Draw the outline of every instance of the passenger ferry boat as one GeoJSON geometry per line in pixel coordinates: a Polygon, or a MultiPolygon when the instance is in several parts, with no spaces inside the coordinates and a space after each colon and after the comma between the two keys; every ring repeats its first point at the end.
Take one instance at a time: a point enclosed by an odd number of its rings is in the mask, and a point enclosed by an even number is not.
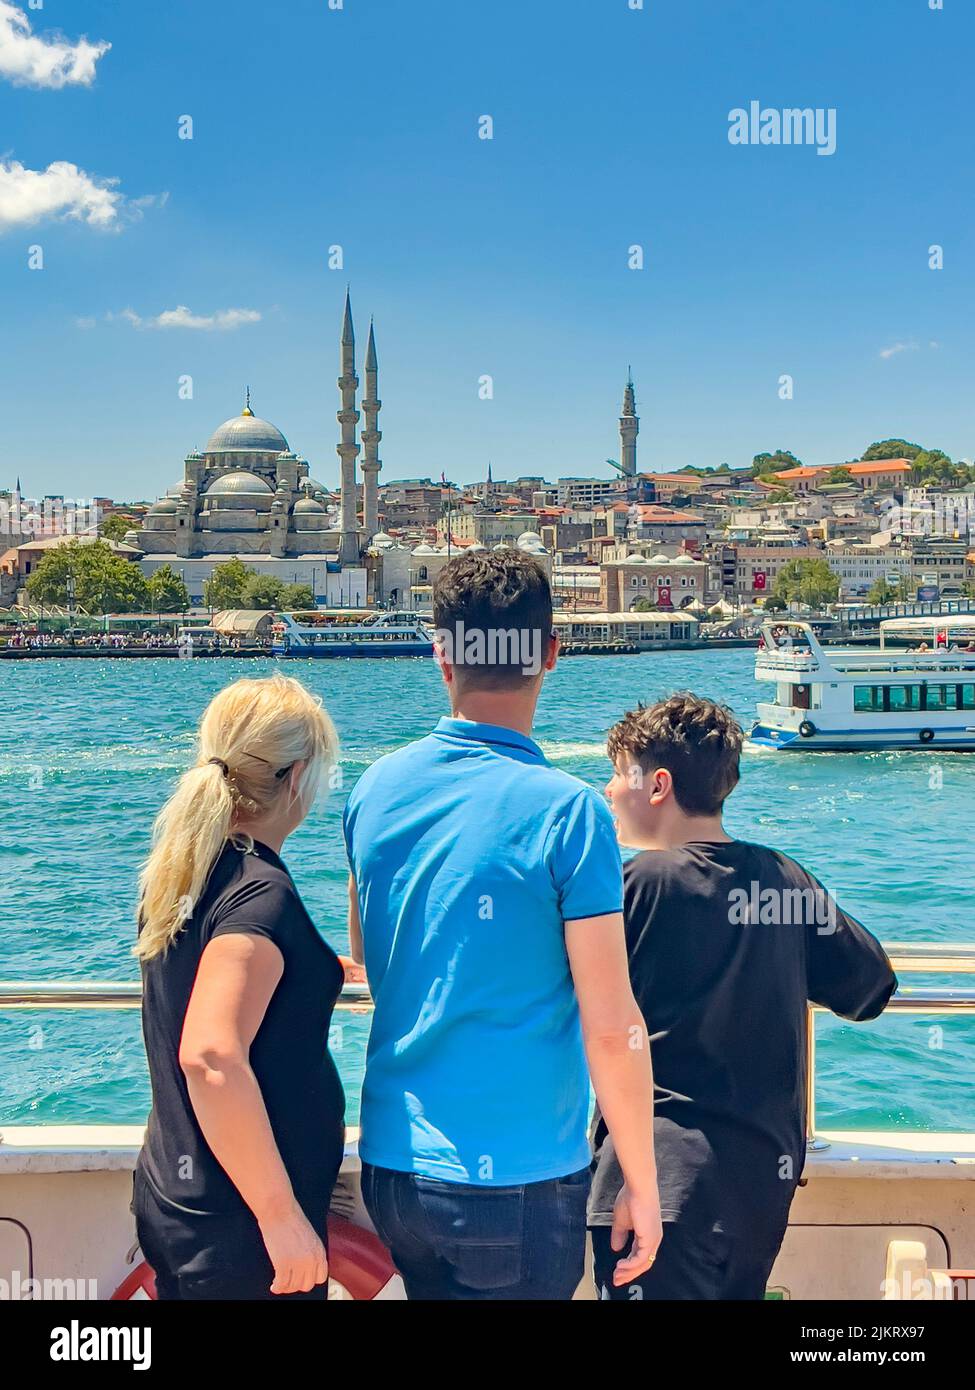
{"type": "Polygon", "coordinates": [[[954,751],[975,749],[975,614],[892,619],[881,623],[879,646],[824,648],[807,621],[765,621],[755,667],[755,679],[776,683],[775,702],[760,703],[750,737],[753,744],[782,750],[856,750],[914,748],[954,751]],[[890,643],[914,642],[908,650],[890,643]]]}
{"type": "Polygon", "coordinates": [[[433,651],[433,636],[416,614],[411,612],[395,612],[358,616],[314,611],[278,614],[273,627],[272,653],[278,657],[289,658],[430,656],[433,651]]]}
{"type": "MultiPolygon", "coordinates": [[[[975,1132],[821,1130],[815,1116],[815,1033],[811,1011],[808,1034],[807,1159],[804,1176],[793,1202],[789,1227],[769,1282],[767,1298],[801,1300],[965,1300],[975,1294],[975,1132]]],[[[130,1207],[133,1167],[143,1138],[142,1125],[3,1125],[0,1137],[0,1296],[17,1300],[155,1298],[153,1275],[138,1246],[130,1207]]],[[[404,1298],[403,1283],[370,1223],[361,1198],[357,1130],[351,1129],[329,1220],[330,1298],[380,1300],[404,1298]]],[[[140,984],[50,983],[0,983],[0,1014],[18,1010],[138,1009],[140,984]]],[[[899,977],[913,973],[946,979],[975,973],[975,944],[887,944],[887,949],[899,977]]],[[[926,985],[899,987],[887,1011],[939,1018],[975,1013],[975,989],[926,985]]],[[[366,984],[346,984],[338,1008],[362,1012],[372,1007],[366,984]]],[[[575,1298],[593,1300],[597,1294],[588,1273],[575,1298]]]]}

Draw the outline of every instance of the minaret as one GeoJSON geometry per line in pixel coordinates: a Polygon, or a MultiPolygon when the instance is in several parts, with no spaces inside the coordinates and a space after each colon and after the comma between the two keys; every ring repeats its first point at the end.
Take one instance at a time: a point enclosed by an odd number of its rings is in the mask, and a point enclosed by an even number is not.
{"type": "Polygon", "coordinates": [[[622,412],[619,422],[621,445],[621,461],[623,477],[634,478],[637,471],[636,455],[637,437],[639,430],[639,418],[636,414],[634,390],[632,376],[628,368],[628,378],[624,393],[622,412]]]}
{"type": "Polygon", "coordinates": [[[347,288],[341,343],[341,373],[337,383],[341,393],[341,407],[336,416],[341,428],[341,442],[336,446],[341,462],[341,484],[339,561],[343,565],[358,565],[360,554],[356,500],[356,459],[360,449],[356,439],[356,426],[360,417],[356,407],[356,392],[359,385],[355,370],[355,345],[349,292],[347,288]]]}
{"type": "Polygon", "coordinates": [[[378,396],[378,365],[372,320],[370,326],[365,365],[365,392],[361,404],[366,423],[361,432],[361,438],[364,449],[361,467],[363,478],[363,521],[366,545],[378,530],[378,474],[382,466],[378,453],[378,448],[382,435],[378,427],[378,413],[382,404],[378,396]]]}

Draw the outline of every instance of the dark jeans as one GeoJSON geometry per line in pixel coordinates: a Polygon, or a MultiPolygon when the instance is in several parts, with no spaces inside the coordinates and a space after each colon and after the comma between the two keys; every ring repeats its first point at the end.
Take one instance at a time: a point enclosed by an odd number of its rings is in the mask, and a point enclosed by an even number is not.
{"type": "Polygon", "coordinates": [[[495,1187],[460,1184],[362,1164],[362,1197],[379,1236],[389,1249],[411,1300],[570,1300],[583,1275],[586,1227],[585,1220],[590,1181],[588,1168],[562,1178],[515,1186],[495,1187]]]}
{"type": "MultiPolygon", "coordinates": [[[[199,1214],[177,1206],[161,1198],[137,1168],[133,1187],[133,1207],[139,1244],[155,1275],[158,1300],[309,1301],[327,1298],[327,1283],[308,1291],[274,1296],[269,1290],[275,1274],[257,1222],[249,1210],[226,1214],[199,1214]]],[[[305,1212],[321,1239],[326,1240],[327,1209],[324,1201],[320,1212],[305,1212]]]]}
{"type": "Polygon", "coordinates": [[[763,1299],[770,1272],[785,1233],[785,1228],[754,1240],[691,1228],[680,1222],[667,1221],[663,1226],[664,1235],[654,1263],[645,1274],[627,1284],[617,1287],[612,1282],[613,1270],[624,1252],[614,1252],[610,1246],[611,1229],[608,1225],[596,1227],[591,1230],[594,1261],[594,1275],[598,1297],[610,1301],[636,1301],[695,1300],[699,1301],[758,1300],[763,1299]]]}

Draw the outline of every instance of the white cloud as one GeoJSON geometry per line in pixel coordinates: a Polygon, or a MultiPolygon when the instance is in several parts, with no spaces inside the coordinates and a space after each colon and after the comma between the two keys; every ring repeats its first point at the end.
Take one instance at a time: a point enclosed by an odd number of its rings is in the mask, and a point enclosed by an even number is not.
{"type": "Polygon", "coordinates": [[[898,342],[880,350],[879,356],[885,360],[906,351],[916,351],[918,345],[915,343],[898,342]]]}
{"type": "Polygon", "coordinates": [[[0,160],[0,234],[14,227],[30,225],[50,216],[78,220],[103,230],[117,228],[120,208],[124,201],[123,195],[115,190],[116,179],[96,180],[72,163],[61,161],[50,164],[46,170],[32,170],[17,162],[0,160]]]}
{"type": "MultiPolygon", "coordinates": [[[[919,342],[911,340],[912,341],[899,341],[881,349],[879,353],[880,358],[886,360],[905,352],[912,352],[920,350],[919,342]]],[[[930,340],[926,346],[931,350],[938,350],[941,344],[935,340],[930,340]]]]}
{"type": "Polygon", "coordinates": [[[201,331],[232,331],[244,325],[261,321],[261,313],[253,309],[233,308],[215,311],[208,315],[193,314],[187,306],[181,305],[148,318],[143,318],[130,308],[126,308],[117,315],[107,315],[109,319],[119,317],[139,329],[165,329],[182,328],[201,331]]]}
{"type": "Polygon", "coordinates": [[[34,34],[27,13],[11,0],[0,0],[0,77],[5,77],[15,84],[55,89],[74,84],[89,85],[94,81],[97,61],[112,47],[108,42],[91,43],[85,37],[72,42],[55,32],[43,38],[34,34]]]}

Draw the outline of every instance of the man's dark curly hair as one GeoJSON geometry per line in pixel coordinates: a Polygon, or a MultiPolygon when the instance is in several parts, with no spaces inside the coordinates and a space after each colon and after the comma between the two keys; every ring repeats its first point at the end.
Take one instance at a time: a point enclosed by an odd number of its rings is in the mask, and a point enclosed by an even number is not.
{"type": "MultiPolygon", "coordinates": [[[[512,548],[487,552],[465,552],[444,565],[433,585],[433,626],[440,632],[454,633],[459,643],[463,634],[499,632],[530,634],[543,658],[547,654],[552,631],[552,598],[548,577],[542,565],[525,552],[512,548]]],[[[457,671],[466,685],[489,689],[512,689],[527,679],[521,664],[497,660],[480,665],[465,665],[457,671]]]]}
{"type": "Polygon", "coordinates": [[[645,775],[663,767],[671,773],[676,801],[686,815],[715,816],[739,780],[739,763],[744,733],[728,707],[687,692],[679,692],[651,706],[639,705],[628,713],[610,730],[607,747],[608,757],[618,769],[636,764],[645,775]]]}

